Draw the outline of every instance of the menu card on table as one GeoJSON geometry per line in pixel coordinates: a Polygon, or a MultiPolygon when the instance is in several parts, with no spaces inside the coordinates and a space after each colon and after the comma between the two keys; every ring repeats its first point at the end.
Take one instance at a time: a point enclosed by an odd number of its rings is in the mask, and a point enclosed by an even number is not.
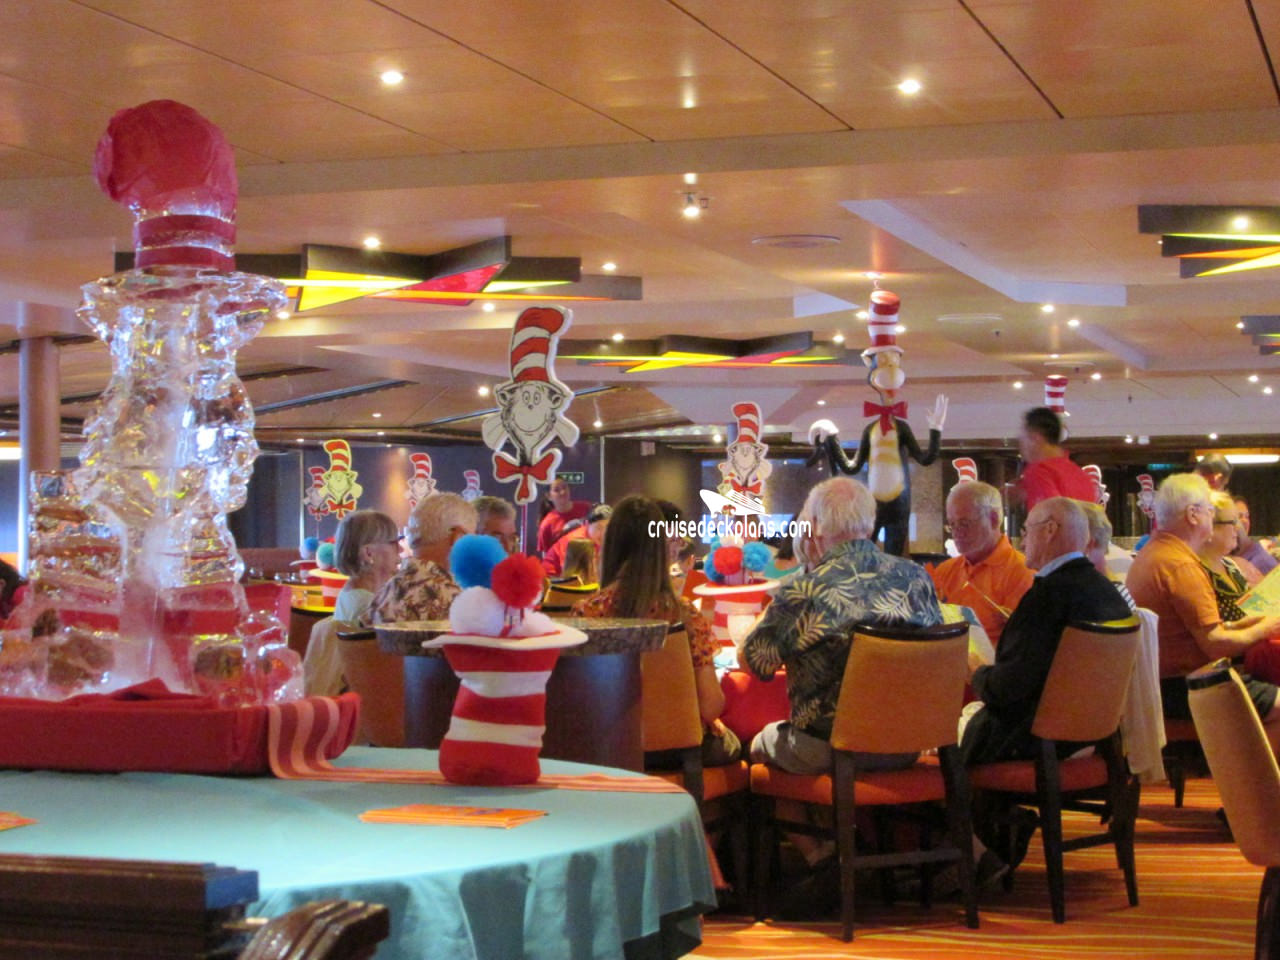
{"type": "Polygon", "coordinates": [[[0,831],[37,823],[38,821],[34,819],[28,818],[14,812],[8,812],[0,811],[0,831]]]}
{"type": "Polygon", "coordinates": [[[423,804],[409,804],[404,806],[371,810],[358,815],[361,821],[375,823],[387,823],[493,827],[510,828],[546,815],[546,811],[520,809],[423,804]]]}
{"type": "Polygon", "coordinates": [[[1237,604],[1246,615],[1261,615],[1268,616],[1280,613],[1280,565],[1266,575],[1261,581],[1243,595],[1237,604]]]}

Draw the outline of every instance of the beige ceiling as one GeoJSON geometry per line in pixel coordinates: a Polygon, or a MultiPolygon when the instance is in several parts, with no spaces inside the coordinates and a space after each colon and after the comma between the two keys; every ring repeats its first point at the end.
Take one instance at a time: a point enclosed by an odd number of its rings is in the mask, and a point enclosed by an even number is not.
{"type": "MultiPolygon", "coordinates": [[[[166,97],[193,105],[224,129],[240,161],[239,250],[257,253],[296,253],[305,242],[353,245],[375,232],[388,250],[424,254],[506,233],[519,256],[580,256],[587,275],[609,260],[644,283],[643,300],[575,304],[573,338],[645,338],[677,333],[739,338],[811,329],[821,341],[841,332],[860,350],[870,270],[902,297],[907,398],[918,426],[937,391],[952,396],[947,437],[977,441],[1006,437],[1048,371],[1066,372],[1073,433],[1086,437],[1272,433],[1280,374],[1234,327],[1241,314],[1280,312],[1280,273],[1185,281],[1136,224],[1139,203],[1272,205],[1280,194],[1280,100],[1270,58],[1280,52],[1280,0],[467,0],[8,0],[0,5],[0,339],[85,332],[73,315],[80,284],[111,271],[112,252],[129,246],[130,217],[98,193],[89,174],[94,146],[114,110],[166,97]],[[825,246],[783,247],[752,241],[792,233],[838,238],[825,246]],[[698,222],[678,215],[688,189],[709,202],[698,222]],[[399,87],[383,87],[377,75],[393,66],[406,76],[399,87]],[[924,86],[913,98],[896,89],[909,76],[924,86]]],[[[474,433],[487,402],[476,390],[505,378],[512,309],[430,307],[365,300],[275,321],[240,355],[266,440],[343,431],[373,439],[474,433]]],[[[583,393],[570,413],[589,434],[598,415],[606,432],[728,420],[731,402],[760,396],[770,425],[800,432],[821,415],[854,432],[869,392],[857,366],[759,371],[684,370],[637,376],[560,361],[558,375],[583,393]]],[[[73,342],[62,348],[64,415],[79,419],[109,372],[103,348],[73,342]]],[[[17,403],[18,357],[0,353],[0,407],[17,403]]]]}

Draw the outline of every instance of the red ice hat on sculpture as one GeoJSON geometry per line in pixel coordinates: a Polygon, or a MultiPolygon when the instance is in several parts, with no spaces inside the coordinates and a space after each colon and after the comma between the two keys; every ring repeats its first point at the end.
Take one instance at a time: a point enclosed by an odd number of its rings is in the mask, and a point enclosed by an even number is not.
{"type": "Polygon", "coordinates": [[[740,402],[733,405],[732,412],[737,421],[738,432],[736,442],[758,443],[760,438],[761,416],[759,406],[753,402],[740,402]]]}
{"type": "Polygon", "coordinates": [[[969,482],[978,480],[978,470],[976,462],[971,457],[963,457],[952,460],[952,466],[956,469],[958,476],[958,483],[969,482]]]}
{"type": "Polygon", "coordinates": [[[901,299],[890,291],[876,290],[870,295],[869,314],[867,322],[871,346],[863,351],[862,357],[867,357],[888,350],[902,352],[896,341],[896,330],[901,299]]]}
{"type": "Polygon", "coordinates": [[[1059,415],[1065,414],[1065,392],[1068,382],[1068,377],[1061,375],[1050,375],[1045,378],[1045,406],[1059,415]]]}
{"type": "Polygon", "coordinates": [[[566,322],[566,317],[561,311],[551,308],[529,308],[520,314],[513,329],[510,350],[511,376],[514,382],[537,381],[546,382],[550,379],[547,371],[552,344],[552,337],[560,333],[566,322]]]}
{"type": "Polygon", "coordinates": [[[221,130],[192,108],[170,100],[155,100],[115,113],[97,146],[93,170],[99,185],[110,198],[127,206],[134,214],[135,265],[139,268],[167,265],[184,265],[234,271],[235,212],[238,186],[232,150],[221,130]]]}

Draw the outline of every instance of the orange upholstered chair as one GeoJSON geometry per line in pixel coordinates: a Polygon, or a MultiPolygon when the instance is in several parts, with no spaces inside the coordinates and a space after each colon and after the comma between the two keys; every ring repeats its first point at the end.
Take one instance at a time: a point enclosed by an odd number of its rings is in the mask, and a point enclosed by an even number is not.
{"type": "MultiPolygon", "coordinates": [[[[981,764],[970,769],[972,789],[1004,795],[1009,803],[1036,806],[1043,841],[1053,917],[1058,924],[1065,921],[1063,852],[1110,842],[1115,845],[1117,860],[1123,872],[1130,906],[1138,903],[1134,854],[1134,828],[1140,785],[1130,774],[1120,748],[1119,727],[1130,677],[1137,655],[1141,627],[1136,617],[1107,623],[1071,625],[1064,629],[1033,723],[1032,732],[1040,741],[1036,760],[981,764]],[[1063,841],[1061,815],[1063,808],[1100,813],[1107,824],[1106,832],[1063,841]],[[1059,761],[1057,743],[1095,744],[1093,753],[1059,761]]],[[[1007,857],[1012,861],[1014,840],[1009,829],[1007,857]]],[[[1012,870],[1005,877],[1006,888],[1012,885],[1012,870]]]]}
{"type": "Polygon", "coordinates": [[[763,834],[759,839],[756,879],[758,916],[767,913],[766,882],[778,830],[801,833],[816,833],[813,825],[781,819],[776,800],[832,807],[840,868],[842,935],[847,942],[853,938],[855,869],[919,866],[922,871],[921,896],[927,905],[930,867],[942,861],[958,860],[967,926],[978,926],[967,781],[957,755],[957,730],[967,676],[968,627],[964,622],[920,630],[856,627],[843,677],[831,741],[834,757],[833,773],[819,776],[796,775],[766,764],[751,764],[751,790],[763,834]],[[855,815],[857,808],[931,804],[945,803],[951,844],[912,851],[864,853],[855,848],[855,815]],[[867,772],[857,770],[854,753],[905,753],[938,749],[938,762],[923,760],[904,770],[867,772]]]}
{"type": "Polygon", "coordinates": [[[1280,769],[1270,748],[1259,718],[1241,681],[1225,659],[1193,672],[1188,678],[1190,707],[1205,756],[1216,784],[1236,843],[1247,861],[1266,868],[1260,890],[1255,941],[1255,958],[1266,960],[1280,956],[1280,830],[1280,769]]]}
{"type": "Polygon", "coordinates": [[[346,632],[340,629],[337,633],[339,654],[343,675],[350,690],[356,692],[361,698],[359,740],[376,746],[389,747],[403,747],[405,734],[404,707],[404,657],[381,652],[373,631],[346,632]]]}
{"type": "Polygon", "coordinates": [[[684,626],[672,626],[662,649],[644,653],[641,658],[642,702],[642,740],[645,753],[651,755],[659,752],[679,756],[680,771],[652,769],[646,771],[682,785],[699,804],[705,828],[710,835],[724,828],[729,831],[736,886],[741,894],[746,889],[748,868],[746,822],[748,767],[744,761],[710,767],[703,767],[701,749],[703,731],[689,641],[684,626]]]}

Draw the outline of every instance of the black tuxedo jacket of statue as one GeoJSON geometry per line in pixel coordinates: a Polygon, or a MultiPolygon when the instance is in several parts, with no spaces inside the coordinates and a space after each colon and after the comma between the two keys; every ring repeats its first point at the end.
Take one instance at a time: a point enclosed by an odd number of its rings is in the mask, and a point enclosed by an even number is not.
{"type": "Polygon", "coordinates": [[[975,693],[986,706],[971,719],[963,734],[962,751],[966,763],[979,763],[1013,759],[1028,759],[1034,756],[1035,742],[1029,731],[1064,627],[1070,623],[1107,621],[1128,618],[1132,612],[1114,584],[1096,570],[1086,557],[1072,559],[1046,576],[1038,577],[1008,619],[999,643],[994,664],[978,668],[971,681],[975,693]]]}

